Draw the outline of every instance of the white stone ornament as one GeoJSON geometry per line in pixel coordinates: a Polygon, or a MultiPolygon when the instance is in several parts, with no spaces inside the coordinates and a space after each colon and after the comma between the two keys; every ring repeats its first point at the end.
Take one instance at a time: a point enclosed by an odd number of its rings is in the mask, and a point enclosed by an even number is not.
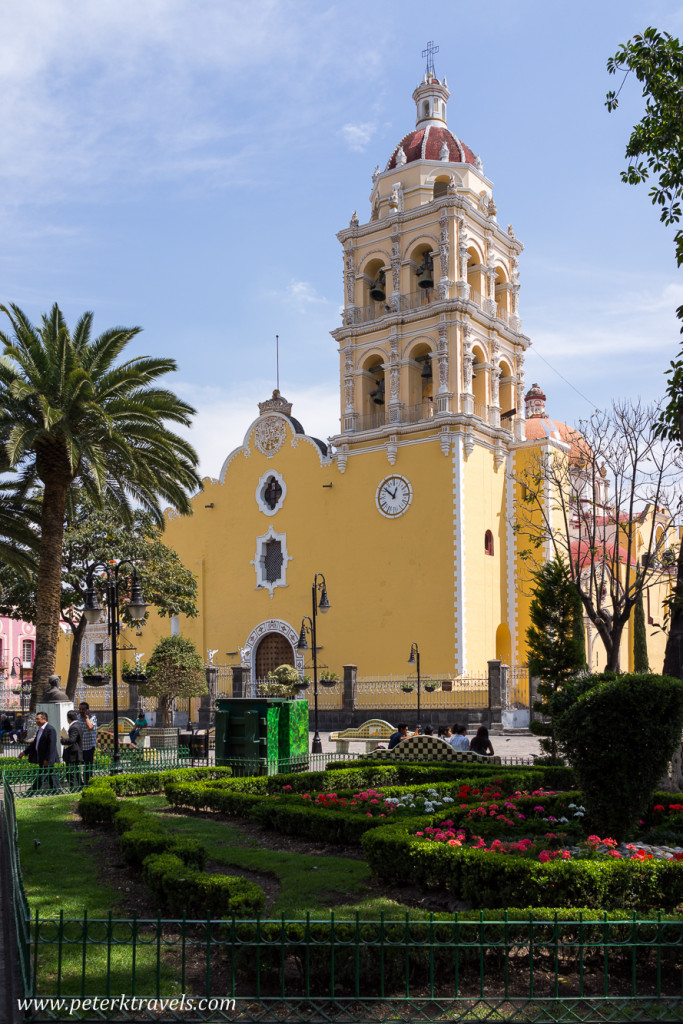
{"type": "Polygon", "coordinates": [[[376,493],[376,505],[381,514],[388,518],[394,519],[405,513],[412,502],[412,488],[410,482],[403,476],[394,475],[387,478],[380,483],[376,493]]]}
{"type": "Polygon", "coordinates": [[[286,427],[282,420],[274,416],[264,418],[255,428],[253,437],[255,446],[259,452],[269,458],[273,457],[280,449],[286,440],[286,427]]]}

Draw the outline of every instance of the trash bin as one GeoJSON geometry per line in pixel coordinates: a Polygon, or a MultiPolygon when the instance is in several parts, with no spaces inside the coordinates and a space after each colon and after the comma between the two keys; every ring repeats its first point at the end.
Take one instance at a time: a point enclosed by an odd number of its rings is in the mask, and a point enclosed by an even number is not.
{"type": "Polygon", "coordinates": [[[188,731],[180,730],[178,733],[178,739],[179,755],[186,756],[194,760],[208,760],[208,733],[206,730],[198,731],[188,731]]]}

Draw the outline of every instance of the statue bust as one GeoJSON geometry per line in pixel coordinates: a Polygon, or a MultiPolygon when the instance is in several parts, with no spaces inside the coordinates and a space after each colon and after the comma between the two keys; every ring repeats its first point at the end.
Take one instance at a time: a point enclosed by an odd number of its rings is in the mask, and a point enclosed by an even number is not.
{"type": "Polygon", "coordinates": [[[40,703],[50,703],[69,702],[69,698],[61,688],[61,677],[56,674],[49,676],[45,690],[40,699],[40,703]]]}

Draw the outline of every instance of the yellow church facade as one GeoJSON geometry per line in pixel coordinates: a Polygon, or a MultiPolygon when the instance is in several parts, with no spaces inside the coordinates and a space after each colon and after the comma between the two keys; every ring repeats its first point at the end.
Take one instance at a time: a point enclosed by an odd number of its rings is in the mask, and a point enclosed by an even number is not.
{"type": "MultiPolygon", "coordinates": [[[[242,445],[227,455],[218,479],[207,479],[189,518],[169,514],[165,540],[198,577],[199,616],[173,624],[203,652],[216,651],[215,663],[244,664],[255,680],[283,661],[305,668],[297,644],[303,617],[311,614],[311,590],[316,573],[324,574],[331,609],[318,623],[319,663],[340,674],[344,665],[356,664],[360,676],[407,675],[411,642],[418,642],[424,675],[480,676],[494,657],[512,666],[525,664],[525,630],[528,623],[528,573],[512,523],[520,486],[515,479],[532,452],[549,447],[561,455],[569,449],[546,425],[545,409],[533,404],[526,419],[524,357],[531,340],[523,333],[520,316],[518,263],[523,247],[511,228],[499,225],[492,187],[479,158],[447,127],[448,84],[429,70],[413,93],[416,126],[400,140],[384,167],[374,170],[367,220],[355,216],[337,236],[342,247],[344,305],[341,326],[331,332],[339,351],[340,430],[325,443],[308,435],[284,396],[275,391],[246,430],[242,445]]],[[[170,625],[152,612],[141,647],[149,654],[170,625]]],[[[631,646],[628,630],[624,638],[624,669],[631,646]]],[[[605,662],[596,641],[594,665],[605,662]]]]}

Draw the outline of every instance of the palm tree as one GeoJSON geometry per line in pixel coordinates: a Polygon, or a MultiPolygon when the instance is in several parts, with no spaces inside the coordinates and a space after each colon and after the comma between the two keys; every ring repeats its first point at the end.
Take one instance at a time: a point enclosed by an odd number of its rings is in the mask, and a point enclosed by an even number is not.
{"type": "Polygon", "coordinates": [[[11,322],[12,337],[0,332],[5,358],[0,361],[0,439],[11,467],[20,472],[24,489],[40,481],[43,491],[36,601],[36,644],[31,708],[54,670],[59,627],[63,536],[68,492],[75,482],[97,503],[107,494],[116,501],[125,520],[131,516],[131,502],[147,509],[161,526],[163,522],[162,500],[184,514],[191,512],[188,493],[201,485],[196,470],[198,459],[192,446],[165,426],[165,421],[189,426],[194,410],[170,391],[153,385],[176,367],[174,360],[139,357],[117,363],[118,357],[140,328],[112,328],[91,341],[92,313],[84,313],[71,334],[56,303],[36,327],[16,305],[0,306],[11,322]]]}

